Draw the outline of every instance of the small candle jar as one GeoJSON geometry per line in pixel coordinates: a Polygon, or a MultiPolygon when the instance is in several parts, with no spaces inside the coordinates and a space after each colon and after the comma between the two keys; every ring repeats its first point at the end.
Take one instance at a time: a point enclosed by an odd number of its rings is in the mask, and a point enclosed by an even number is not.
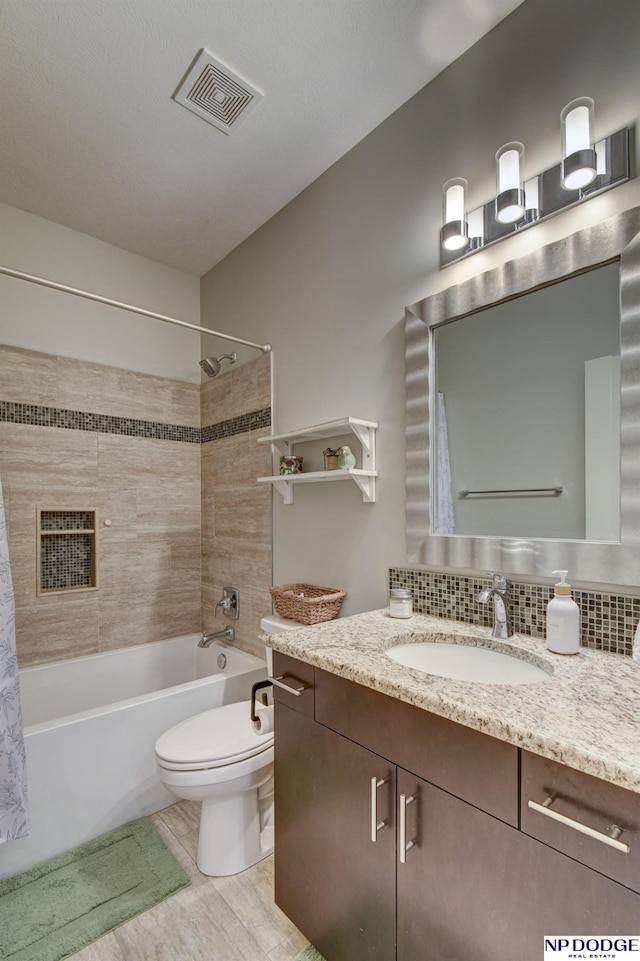
{"type": "Polygon", "coordinates": [[[295,455],[288,456],[280,456],[280,474],[283,475],[297,474],[303,472],[303,457],[295,455]]]}
{"type": "Polygon", "coordinates": [[[389,616],[399,618],[410,618],[413,614],[413,603],[411,590],[400,588],[390,589],[389,598],[389,616]]]}

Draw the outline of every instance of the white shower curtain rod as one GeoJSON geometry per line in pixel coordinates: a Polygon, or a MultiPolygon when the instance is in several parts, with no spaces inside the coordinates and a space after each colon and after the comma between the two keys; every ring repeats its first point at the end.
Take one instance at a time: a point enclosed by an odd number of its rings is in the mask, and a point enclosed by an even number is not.
{"type": "Polygon", "coordinates": [[[132,305],[121,302],[80,289],[65,285],[43,278],[0,265],[0,273],[18,279],[57,290],[93,301],[139,314],[151,318],[183,327],[192,330],[256,349],[266,353],[271,351],[271,344],[259,344],[193,324],[132,305]]]}

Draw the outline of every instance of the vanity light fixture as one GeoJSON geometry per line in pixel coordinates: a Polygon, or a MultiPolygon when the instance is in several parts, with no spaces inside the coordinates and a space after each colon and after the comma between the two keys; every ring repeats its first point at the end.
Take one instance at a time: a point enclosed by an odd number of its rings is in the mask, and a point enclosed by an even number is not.
{"type": "Polygon", "coordinates": [[[536,175],[525,179],[524,146],[519,142],[509,142],[496,152],[496,194],[494,199],[471,211],[466,209],[467,181],[461,178],[447,181],[443,189],[443,217],[441,233],[440,267],[444,267],[583,201],[630,179],[629,143],[631,128],[625,127],[596,142],[594,136],[594,102],[589,96],[570,101],[561,112],[561,161],[536,175]]]}
{"type": "Polygon", "coordinates": [[[524,145],[519,142],[511,142],[502,146],[496,153],[496,171],[497,185],[495,215],[497,221],[503,224],[510,224],[518,222],[525,216],[525,197],[522,185],[522,173],[524,166],[524,145]]]}
{"type": "Polygon", "coordinates": [[[466,203],[467,181],[462,178],[454,178],[446,182],[443,188],[443,224],[441,232],[441,242],[444,249],[454,251],[465,249],[469,243],[468,226],[466,218],[466,203]]]}
{"type": "Polygon", "coordinates": [[[588,186],[595,180],[598,167],[593,132],[594,101],[589,97],[574,99],[561,111],[562,169],[562,177],[561,184],[564,189],[573,191],[583,189],[588,186]]]}

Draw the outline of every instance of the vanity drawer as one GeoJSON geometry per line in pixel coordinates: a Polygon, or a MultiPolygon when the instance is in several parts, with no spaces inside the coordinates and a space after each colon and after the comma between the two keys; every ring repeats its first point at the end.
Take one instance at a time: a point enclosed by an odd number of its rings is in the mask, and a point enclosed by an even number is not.
{"type": "Polygon", "coordinates": [[[301,714],[310,717],[314,717],[314,670],[313,666],[274,650],[273,655],[273,679],[280,680],[280,684],[273,684],[274,699],[286,705],[301,714]],[[293,693],[298,689],[299,693],[293,693]],[[287,687],[292,689],[290,692],[287,687]]]}
{"type": "Polygon", "coordinates": [[[522,831],[605,875],[640,893],[640,795],[539,756],[522,751],[521,825],[522,831]],[[628,847],[627,853],[608,844],[606,839],[611,838],[613,825],[623,830],[617,840],[628,847]],[[595,832],[596,836],[585,834],[579,829],[583,826],[595,832]],[[555,819],[552,814],[568,818],[569,822],[555,819]],[[543,811],[531,807],[530,802],[544,807],[543,811]]]}
{"type": "Polygon", "coordinates": [[[332,674],[316,669],[315,716],[317,721],[425,780],[514,826],[518,824],[518,749],[492,737],[332,674]]]}

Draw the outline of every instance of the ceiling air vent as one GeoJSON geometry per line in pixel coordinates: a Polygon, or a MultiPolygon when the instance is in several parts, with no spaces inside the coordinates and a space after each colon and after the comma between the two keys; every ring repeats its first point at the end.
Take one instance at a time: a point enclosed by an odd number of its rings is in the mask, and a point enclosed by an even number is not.
{"type": "Polygon", "coordinates": [[[202,48],[186,75],[173,95],[173,99],[206,121],[228,134],[235,130],[262,98],[263,94],[202,48]]]}

